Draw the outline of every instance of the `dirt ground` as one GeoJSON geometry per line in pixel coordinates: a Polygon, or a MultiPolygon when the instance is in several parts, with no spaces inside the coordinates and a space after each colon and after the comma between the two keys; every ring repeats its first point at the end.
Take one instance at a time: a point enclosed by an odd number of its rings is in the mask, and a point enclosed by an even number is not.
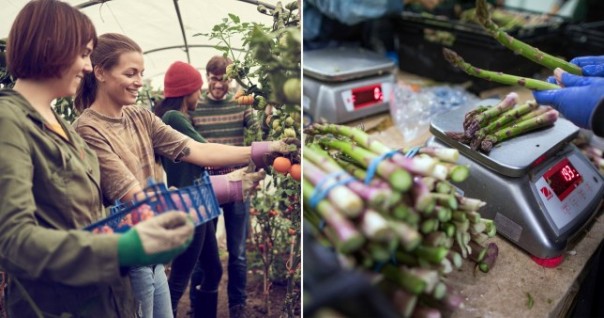
{"type": "MultiPolygon", "coordinates": [[[[279,284],[273,284],[271,291],[271,304],[270,309],[271,313],[269,317],[263,312],[262,281],[262,275],[248,272],[247,291],[247,300],[246,317],[251,318],[278,317],[280,316],[286,292],[286,286],[279,284]]],[[[223,270],[224,274],[219,287],[218,314],[216,315],[220,318],[229,318],[227,291],[228,276],[227,273],[226,258],[223,257],[223,270]]],[[[191,317],[190,308],[190,303],[188,295],[189,292],[187,288],[180,301],[178,308],[178,313],[177,318],[187,318],[191,317]]]]}
{"type": "MultiPolygon", "coordinates": [[[[281,316],[282,309],[287,290],[287,286],[283,284],[272,283],[270,297],[271,298],[270,311],[270,316],[264,312],[263,295],[263,279],[261,273],[248,270],[247,281],[247,296],[246,317],[251,318],[276,318],[281,316]]],[[[218,227],[217,234],[223,269],[223,275],[219,286],[218,307],[217,317],[222,318],[229,318],[227,291],[228,275],[227,265],[226,240],[224,234],[224,230],[221,225],[222,219],[221,217],[218,227]]],[[[179,303],[177,318],[191,318],[190,305],[188,287],[179,303]]],[[[300,317],[300,303],[296,309],[296,317],[300,317]]]]}

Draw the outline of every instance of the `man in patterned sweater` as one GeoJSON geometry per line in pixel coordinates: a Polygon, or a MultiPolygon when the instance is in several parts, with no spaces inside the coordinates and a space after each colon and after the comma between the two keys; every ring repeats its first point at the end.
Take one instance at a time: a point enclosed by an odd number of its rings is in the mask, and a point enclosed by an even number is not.
{"type": "MultiPolygon", "coordinates": [[[[233,62],[222,56],[213,56],[207,64],[206,69],[209,88],[202,98],[195,111],[190,112],[191,119],[196,130],[209,142],[240,146],[244,145],[244,128],[253,129],[258,129],[259,125],[255,119],[251,105],[238,105],[232,95],[228,93],[229,87],[229,81],[226,76],[226,66],[233,62]]],[[[226,231],[228,254],[228,301],[230,317],[245,317],[247,261],[246,263],[246,247],[247,227],[249,219],[249,202],[237,202],[222,205],[226,231]]],[[[219,169],[207,167],[210,174],[223,174],[229,172],[239,167],[219,169]]],[[[198,284],[194,281],[199,278],[199,274],[193,273],[192,284],[198,284]]]]}

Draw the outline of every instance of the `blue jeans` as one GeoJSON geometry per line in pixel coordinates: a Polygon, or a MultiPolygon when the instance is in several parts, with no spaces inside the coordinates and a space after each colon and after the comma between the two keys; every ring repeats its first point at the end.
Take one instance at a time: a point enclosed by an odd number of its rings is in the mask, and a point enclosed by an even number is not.
{"type": "Polygon", "coordinates": [[[225,204],[221,206],[223,210],[226,233],[228,256],[228,303],[229,307],[245,304],[246,300],[247,265],[246,252],[246,241],[248,232],[249,212],[249,201],[244,202],[237,202],[225,204]]]}
{"type": "Polygon", "coordinates": [[[172,318],[173,316],[170,297],[165,269],[162,264],[151,266],[147,266],[132,268],[129,273],[131,283],[135,299],[138,301],[141,307],[141,314],[143,318],[172,318]]]}

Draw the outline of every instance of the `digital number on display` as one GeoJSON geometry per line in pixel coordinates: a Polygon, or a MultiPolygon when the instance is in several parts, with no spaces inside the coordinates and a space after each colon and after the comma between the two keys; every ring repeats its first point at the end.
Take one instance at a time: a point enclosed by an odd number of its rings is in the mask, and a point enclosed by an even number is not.
{"type": "Polygon", "coordinates": [[[371,85],[353,89],[352,92],[352,98],[353,104],[356,109],[373,105],[379,103],[383,102],[384,98],[381,83],[376,85],[371,85]]]}
{"type": "Polygon", "coordinates": [[[583,182],[583,178],[566,157],[545,173],[544,178],[561,202],[577,187],[583,182]]]}

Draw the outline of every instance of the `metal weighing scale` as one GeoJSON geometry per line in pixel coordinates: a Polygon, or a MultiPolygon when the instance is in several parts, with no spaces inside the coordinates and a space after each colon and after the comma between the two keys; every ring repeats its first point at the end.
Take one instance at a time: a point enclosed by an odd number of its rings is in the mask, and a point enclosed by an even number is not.
{"type": "Polygon", "coordinates": [[[396,65],[389,59],[376,53],[359,48],[331,48],[304,52],[303,75],[303,108],[305,119],[305,124],[324,119],[332,123],[342,123],[365,117],[377,113],[389,110],[389,103],[392,99],[395,82],[395,73],[396,65]]]}
{"type": "MultiPolygon", "coordinates": [[[[495,220],[497,232],[537,258],[548,259],[561,256],[570,240],[596,215],[604,194],[604,179],[592,165],[571,142],[577,135],[580,130],[567,120],[559,117],[554,126],[513,138],[495,146],[489,155],[470,149],[467,145],[458,142],[446,136],[446,131],[463,131],[462,125],[465,113],[475,107],[471,105],[450,112],[437,115],[431,123],[430,130],[434,136],[428,141],[428,145],[443,145],[458,149],[460,153],[459,164],[470,165],[470,177],[465,181],[456,185],[464,192],[464,196],[476,198],[487,202],[486,206],[480,209],[481,216],[495,220]]],[[[499,100],[489,100],[478,103],[482,105],[497,105],[499,100]]]]}

